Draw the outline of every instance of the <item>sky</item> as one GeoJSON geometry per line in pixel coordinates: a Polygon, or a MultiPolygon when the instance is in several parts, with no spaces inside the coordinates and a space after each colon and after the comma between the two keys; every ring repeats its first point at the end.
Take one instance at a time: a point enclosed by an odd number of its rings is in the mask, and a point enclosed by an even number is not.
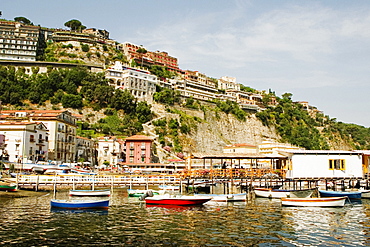
{"type": "Polygon", "coordinates": [[[97,0],[65,0],[61,1],[39,0],[1,0],[0,10],[4,19],[11,20],[20,16],[28,18],[36,25],[52,28],[65,28],[64,23],[72,19],[77,19],[88,28],[106,29],[110,34],[110,38],[121,43],[128,42],[143,46],[149,51],[166,51],[169,55],[177,58],[180,69],[197,71],[213,78],[225,76],[235,77],[238,83],[260,90],[273,91],[280,97],[285,93],[292,93],[292,101],[307,101],[333,120],[370,127],[370,0],[327,0],[323,1],[307,0],[114,0],[107,1],[97,0]]]}

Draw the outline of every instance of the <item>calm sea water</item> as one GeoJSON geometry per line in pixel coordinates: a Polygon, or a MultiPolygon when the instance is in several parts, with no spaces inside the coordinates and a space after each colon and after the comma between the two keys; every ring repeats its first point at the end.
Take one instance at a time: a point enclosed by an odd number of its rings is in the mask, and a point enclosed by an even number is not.
{"type": "MultiPolygon", "coordinates": [[[[353,204],[349,204],[342,208],[292,208],[281,207],[279,199],[272,199],[257,198],[247,202],[227,203],[215,203],[211,202],[199,207],[171,208],[147,206],[136,198],[128,198],[125,190],[115,191],[111,197],[111,207],[107,210],[78,211],[50,209],[50,201],[52,194],[36,197],[9,199],[0,198],[0,246],[7,246],[362,246],[370,246],[370,201],[366,200],[353,204]]],[[[68,197],[67,192],[59,192],[57,198],[62,199],[68,197]]]]}

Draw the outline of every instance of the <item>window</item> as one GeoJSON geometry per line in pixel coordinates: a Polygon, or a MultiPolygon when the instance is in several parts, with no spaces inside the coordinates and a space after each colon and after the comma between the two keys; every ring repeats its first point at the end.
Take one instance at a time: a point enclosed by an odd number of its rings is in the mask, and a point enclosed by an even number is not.
{"type": "Polygon", "coordinates": [[[345,160],[343,159],[330,159],[329,162],[329,170],[345,170],[345,160]]]}

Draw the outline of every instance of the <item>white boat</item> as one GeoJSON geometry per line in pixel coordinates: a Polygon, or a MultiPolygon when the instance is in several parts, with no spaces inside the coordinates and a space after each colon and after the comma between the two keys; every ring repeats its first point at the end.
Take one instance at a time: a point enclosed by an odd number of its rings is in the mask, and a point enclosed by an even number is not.
{"type": "Polygon", "coordinates": [[[260,197],[271,198],[306,198],[311,197],[316,188],[312,189],[292,190],[279,189],[267,188],[254,188],[254,192],[256,196],[260,197]]]}
{"type": "Polygon", "coordinates": [[[109,189],[105,189],[107,190],[70,190],[69,193],[70,196],[110,196],[111,192],[109,189]]]}
{"type": "Polygon", "coordinates": [[[289,206],[308,207],[343,207],[347,198],[348,197],[327,197],[323,198],[281,198],[282,206],[289,206]]]}
{"type": "Polygon", "coordinates": [[[359,190],[357,191],[361,192],[361,198],[366,199],[370,199],[370,190],[359,190]]]}
{"type": "Polygon", "coordinates": [[[212,200],[210,201],[223,202],[229,202],[246,201],[246,199],[247,193],[242,193],[238,194],[194,194],[194,196],[207,196],[212,197],[212,200]]]}

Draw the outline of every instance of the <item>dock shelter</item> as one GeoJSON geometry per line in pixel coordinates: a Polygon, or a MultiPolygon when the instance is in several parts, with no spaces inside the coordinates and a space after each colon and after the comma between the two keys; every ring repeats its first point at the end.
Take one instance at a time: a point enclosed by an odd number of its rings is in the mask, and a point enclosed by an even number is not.
{"type": "Polygon", "coordinates": [[[274,170],[277,169],[283,169],[286,165],[288,157],[280,154],[268,155],[263,155],[256,153],[218,153],[214,154],[208,153],[194,153],[187,158],[187,169],[203,169],[226,168],[270,168],[274,170]]]}

